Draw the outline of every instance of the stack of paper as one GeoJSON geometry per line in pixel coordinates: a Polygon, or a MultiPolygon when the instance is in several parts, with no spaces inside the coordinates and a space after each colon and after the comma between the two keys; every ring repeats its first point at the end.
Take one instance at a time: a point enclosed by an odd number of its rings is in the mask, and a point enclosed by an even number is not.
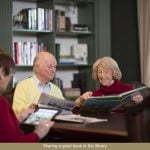
{"type": "Polygon", "coordinates": [[[67,121],[71,122],[84,123],[93,123],[98,122],[109,121],[106,119],[101,119],[89,117],[84,117],[80,115],[72,114],[68,114],[70,115],[59,115],[55,117],[55,120],[67,121]]]}

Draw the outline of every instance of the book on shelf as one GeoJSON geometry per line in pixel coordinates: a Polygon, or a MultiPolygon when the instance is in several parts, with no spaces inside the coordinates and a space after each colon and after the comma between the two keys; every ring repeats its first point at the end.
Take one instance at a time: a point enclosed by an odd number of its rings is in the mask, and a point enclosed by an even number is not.
{"type": "Polygon", "coordinates": [[[67,32],[71,31],[71,26],[72,28],[71,24],[71,20],[69,16],[68,18],[67,15],[65,21],[66,19],[65,23],[66,21],[66,31],[69,31],[67,32]]]}
{"type": "Polygon", "coordinates": [[[61,32],[65,32],[66,30],[66,20],[65,11],[60,10],[62,11],[60,11],[59,24],[59,31],[61,32]]]}
{"type": "Polygon", "coordinates": [[[73,27],[73,31],[87,32],[89,31],[88,25],[84,24],[74,24],[72,25],[73,27]]]}
{"type": "Polygon", "coordinates": [[[70,99],[74,99],[78,98],[81,94],[81,92],[80,88],[63,88],[63,93],[65,98],[70,99]]]}
{"type": "Polygon", "coordinates": [[[54,79],[54,84],[56,84],[62,91],[63,87],[63,82],[60,78],[56,77],[54,79]]]}
{"type": "Polygon", "coordinates": [[[60,58],[60,43],[55,43],[55,56],[58,64],[59,64],[60,58]]]}
{"type": "Polygon", "coordinates": [[[81,94],[87,91],[88,90],[87,85],[87,73],[85,72],[81,72],[77,73],[74,73],[73,75],[72,88],[80,88],[81,92],[81,94]]]}
{"type": "Polygon", "coordinates": [[[47,45],[46,47],[45,43],[41,43],[26,41],[27,42],[23,41],[14,41],[13,44],[13,56],[14,60],[17,65],[33,65],[33,61],[36,55],[39,51],[47,51],[47,45]]]}
{"type": "Polygon", "coordinates": [[[75,44],[71,46],[71,53],[75,60],[75,64],[88,64],[87,60],[88,56],[88,47],[86,43],[78,43],[80,44],[75,44]]]}
{"type": "Polygon", "coordinates": [[[147,87],[148,86],[144,86],[139,88],[138,88],[125,92],[121,94],[116,95],[104,96],[91,97],[85,101],[83,105],[80,110],[80,113],[83,114],[88,113],[88,112],[92,113],[96,111],[96,113],[107,113],[111,112],[111,111],[116,109],[125,107],[129,105],[130,104],[132,104],[132,101],[130,97],[131,97],[141,92],[141,91],[146,89],[147,87]]]}
{"type": "Polygon", "coordinates": [[[13,16],[13,26],[17,28],[20,28],[32,30],[47,30],[51,32],[53,29],[53,11],[51,9],[39,8],[26,8],[22,9],[20,12],[19,11],[17,15],[13,16]]]}
{"type": "Polygon", "coordinates": [[[55,21],[56,27],[55,25],[56,31],[61,32],[67,31],[66,30],[66,20],[65,11],[57,9],[55,11],[55,21]]]}
{"type": "Polygon", "coordinates": [[[74,64],[75,62],[74,56],[73,58],[71,55],[60,55],[59,62],[59,64],[74,64]]]}

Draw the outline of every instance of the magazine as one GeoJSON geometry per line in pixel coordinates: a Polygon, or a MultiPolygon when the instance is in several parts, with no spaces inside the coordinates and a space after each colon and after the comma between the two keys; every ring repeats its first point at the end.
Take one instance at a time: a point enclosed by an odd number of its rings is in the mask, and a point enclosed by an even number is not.
{"type": "Polygon", "coordinates": [[[69,111],[72,110],[75,105],[75,102],[70,100],[62,99],[54,97],[45,93],[42,93],[40,97],[38,102],[38,106],[40,106],[48,108],[57,108],[67,110],[69,111]]]}

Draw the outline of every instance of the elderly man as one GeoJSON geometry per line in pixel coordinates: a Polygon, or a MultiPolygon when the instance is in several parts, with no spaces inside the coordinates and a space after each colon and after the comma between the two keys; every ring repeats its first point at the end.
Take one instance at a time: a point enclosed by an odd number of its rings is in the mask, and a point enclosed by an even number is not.
{"type": "Polygon", "coordinates": [[[31,77],[19,82],[16,87],[14,95],[13,104],[13,108],[17,116],[25,109],[32,105],[37,103],[41,94],[42,93],[46,93],[55,97],[59,98],[64,99],[63,95],[60,89],[54,84],[50,81],[54,78],[56,70],[57,62],[55,58],[51,53],[47,52],[41,52],[39,53],[38,53],[34,61],[33,66],[34,75],[31,77]]]}

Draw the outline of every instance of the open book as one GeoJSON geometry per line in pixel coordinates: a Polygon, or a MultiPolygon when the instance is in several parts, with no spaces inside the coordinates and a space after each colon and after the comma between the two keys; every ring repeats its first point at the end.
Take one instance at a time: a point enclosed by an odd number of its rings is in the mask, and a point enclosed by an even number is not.
{"type": "Polygon", "coordinates": [[[98,114],[103,114],[111,112],[112,110],[124,107],[131,103],[132,103],[131,98],[127,98],[130,96],[136,95],[138,93],[143,90],[147,88],[147,86],[142,86],[144,87],[137,88],[133,90],[117,95],[104,96],[92,97],[86,100],[80,110],[80,114],[85,115],[89,113],[90,114],[92,114],[96,112],[98,114]]]}
{"type": "Polygon", "coordinates": [[[143,86],[138,88],[137,88],[123,93],[115,95],[101,96],[97,96],[89,98],[89,99],[93,99],[106,100],[121,100],[123,98],[128,96],[133,93],[142,91],[143,90],[146,88],[147,88],[147,86],[143,86]]]}
{"type": "Polygon", "coordinates": [[[72,100],[67,100],[54,97],[45,93],[41,93],[41,95],[38,102],[38,106],[40,107],[43,106],[41,107],[52,108],[57,108],[66,110],[70,110],[68,111],[73,110],[71,109],[75,106],[75,102],[71,101],[72,100]]]}

